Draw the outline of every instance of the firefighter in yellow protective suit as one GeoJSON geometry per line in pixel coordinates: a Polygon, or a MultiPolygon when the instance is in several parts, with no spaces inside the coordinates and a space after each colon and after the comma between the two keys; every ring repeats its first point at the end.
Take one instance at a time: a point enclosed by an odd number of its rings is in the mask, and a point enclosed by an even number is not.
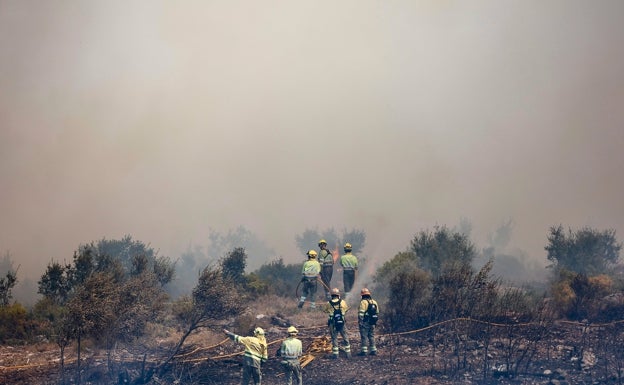
{"type": "Polygon", "coordinates": [[[283,365],[287,385],[292,385],[293,377],[296,379],[298,385],[302,385],[302,371],[301,364],[299,360],[303,353],[302,348],[302,342],[297,337],[298,331],[294,326],[290,326],[287,330],[289,336],[282,343],[277,353],[277,356],[282,358],[281,364],[283,365]]]}
{"type": "Polygon", "coordinates": [[[331,281],[333,275],[334,261],[332,253],[327,248],[327,242],[324,238],[318,241],[319,251],[318,260],[321,266],[321,278],[326,299],[327,300],[331,299],[330,293],[331,281]]]}
{"type": "Polygon", "coordinates": [[[254,330],[254,336],[243,337],[235,334],[225,329],[223,331],[226,335],[236,342],[241,343],[245,347],[242,370],[242,385],[248,385],[251,380],[254,385],[261,385],[262,374],[261,373],[261,367],[262,363],[266,362],[268,358],[267,344],[264,330],[257,326],[254,330]]]}
{"type": "Polygon", "coordinates": [[[340,291],[336,288],[331,289],[331,300],[327,302],[323,309],[328,315],[328,323],[332,344],[332,353],[330,357],[333,359],[337,359],[339,355],[338,334],[342,335],[344,348],[347,358],[351,358],[351,350],[345,316],[349,308],[346,302],[340,298],[340,291]]]}
{"type": "Polygon", "coordinates": [[[367,353],[371,355],[377,355],[377,349],[375,343],[375,338],[374,334],[379,312],[377,300],[372,299],[370,290],[367,288],[363,288],[360,293],[361,299],[358,311],[358,323],[361,340],[361,345],[359,355],[364,357],[367,353]]]}
{"type": "Polygon", "coordinates": [[[345,300],[348,300],[350,292],[352,289],[355,279],[355,275],[358,268],[358,260],[356,256],[352,254],[352,245],[347,242],[344,246],[344,253],[340,259],[340,263],[343,269],[344,296],[345,300]]]}
{"type": "Polygon", "coordinates": [[[314,250],[309,250],[307,254],[308,260],[303,264],[301,281],[303,284],[302,294],[299,300],[298,308],[302,308],[308,296],[313,310],[316,307],[315,297],[317,289],[317,282],[321,269],[320,265],[316,258],[318,253],[314,250]]]}

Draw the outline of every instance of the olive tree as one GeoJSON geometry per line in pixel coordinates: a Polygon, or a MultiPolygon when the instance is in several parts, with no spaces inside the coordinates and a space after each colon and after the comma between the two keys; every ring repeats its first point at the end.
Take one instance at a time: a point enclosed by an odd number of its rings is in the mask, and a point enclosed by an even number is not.
{"type": "Polygon", "coordinates": [[[587,227],[574,231],[570,229],[566,232],[561,225],[551,227],[548,236],[548,243],[545,247],[547,258],[551,263],[550,267],[556,271],[562,269],[590,276],[596,275],[608,272],[609,268],[618,262],[620,251],[623,243],[618,242],[615,235],[615,230],[611,229],[601,231],[587,227]]]}
{"type": "Polygon", "coordinates": [[[427,230],[419,232],[411,242],[411,250],[416,255],[420,267],[429,272],[435,277],[439,276],[446,268],[455,267],[470,266],[476,255],[475,247],[466,234],[452,231],[444,226],[440,227],[436,226],[433,232],[427,230]]]}
{"type": "Polygon", "coordinates": [[[182,335],[168,356],[159,366],[162,371],[180,350],[189,336],[198,329],[212,326],[215,321],[238,316],[245,308],[245,304],[242,300],[236,284],[229,275],[223,274],[222,266],[209,266],[205,267],[198,278],[198,282],[190,297],[183,298],[178,301],[176,307],[177,316],[181,323],[182,335]]]}

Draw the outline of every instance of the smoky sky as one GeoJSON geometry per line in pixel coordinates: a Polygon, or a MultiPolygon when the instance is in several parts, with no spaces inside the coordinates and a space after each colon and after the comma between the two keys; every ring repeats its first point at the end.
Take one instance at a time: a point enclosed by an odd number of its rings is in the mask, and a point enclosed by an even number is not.
{"type": "Polygon", "coordinates": [[[69,259],[79,244],[103,238],[119,239],[127,233],[174,259],[191,244],[204,244],[211,229],[221,232],[243,224],[287,260],[299,257],[294,238],[308,228],[359,228],[367,233],[366,255],[386,259],[405,249],[416,232],[438,225],[453,226],[466,217],[473,225],[472,241],[481,245],[499,225],[514,221],[511,245],[542,261],[549,226],[612,228],[622,237],[624,212],[624,58],[623,1],[546,1],[346,1],[342,2],[240,1],[0,1],[0,252],[9,251],[25,274],[40,275],[49,261],[69,259]]]}

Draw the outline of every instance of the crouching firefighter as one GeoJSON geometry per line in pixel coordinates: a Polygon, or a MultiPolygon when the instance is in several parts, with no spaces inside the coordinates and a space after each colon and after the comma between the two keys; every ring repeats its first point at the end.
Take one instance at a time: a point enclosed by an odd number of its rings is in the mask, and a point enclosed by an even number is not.
{"type": "Polygon", "coordinates": [[[245,346],[242,370],[242,385],[248,385],[251,380],[254,385],[261,385],[262,374],[261,373],[261,364],[267,361],[268,357],[267,344],[263,328],[257,327],[254,330],[254,336],[243,337],[235,334],[225,329],[223,331],[226,335],[236,342],[240,343],[245,346]]]}
{"type": "Polygon", "coordinates": [[[339,289],[333,288],[331,291],[331,299],[325,306],[323,310],[328,314],[328,323],[332,344],[332,353],[331,358],[336,360],[339,356],[338,333],[342,336],[345,351],[347,358],[351,358],[351,351],[345,315],[349,308],[346,302],[340,298],[340,294],[339,289]]]}
{"type": "Polygon", "coordinates": [[[292,385],[293,381],[293,376],[296,380],[298,385],[302,385],[302,369],[299,359],[302,355],[302,342],[297,337],[298,331],[294,326],[290,326],[287,330],[289,336],[282,343],[277,353],[277,356],[282,358],[281,363],[283,366],[287,385],[292,385]]]}
{"type": "Polygon", "coordinates": [[[357,355],[364,356],[368,353],[371,355],[376,355],[377,351],[374,334],[379,312],[377,301],[372,298],[369,289],[363,288],[361,291],[361,299],[358,311],[358,323],[361,340],[361,346],[359,354],[357,355]]]}
{"type": "Polygon", "coordinates": [[[315,296],[317,289],[317,281],[321,270],[321,266],[317,260],[317,252],[314,250],[309,250],[307,253],[308,260],[303,265],[301,283],[303,283],[303,288],[302,295],[299,300],[298,308],[302,308],[308,295],[311,305],[309,306],[313,309],[316,308],[315,296]]]}

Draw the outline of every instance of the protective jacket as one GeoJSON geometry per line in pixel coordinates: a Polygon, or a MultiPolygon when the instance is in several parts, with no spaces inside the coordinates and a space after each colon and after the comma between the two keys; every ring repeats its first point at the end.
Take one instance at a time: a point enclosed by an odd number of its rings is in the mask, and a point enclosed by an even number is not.
{"type": "Polygon", "coordinates": [[[327,313],[330,321],[333,320],[334,310],[339,308],[344,317],[349,308],[346,302],[346,301],[343,300],[339,298],[332,298],[329,302],[324,305],[323,310],[323,311],[327,313]]]}
{"type": "Polygon", "coordinates": [[[358,310],[358,320],[361,322],[367,322],[366,315],[368,308],[371,304],[375,304],[377,307],[377,314],[379,314],[379,307],[377,303],[378,302],[371,298],[363,298],[360,302],[358,310]]]}
{"type": "Polygon", "coordinates": [[[244,364],[253,367],[260,368],[262,363],[266,362],[268,358],[267,344],[264,336],[253,337],[251,336],[245,337],[234,334],[233,339],[237,342],[241,343],[245,346],[244,357],[244,364]]]}
{"type": "Polygon", "coordinates": [[[314,278],[318,276],[321,270],[321,267],[318,261],[314,259],[310,259],[304,263],[302,269],[302,273],[303,277],[308,278],[314,278]]]}
{"type": "Polygon", "coordinates": [[[333,266],[334,262],[333,256],[329,250],[325,249],[321,249],[319,252],[319,263],[324,266],[333,266]]]}
{"type": "Polygon", "coordinates": [[[283,341],[279,353],[280,357],[285,360],[294,360],[299,358],[302,354],[302,344],[301,340],[300,340],[295,337],[289,337],[283,341]]]}
{"type": "Polygon", "coordinates": [[[343,268],[343,270],[357,270],[358,268],[358,262],[357,257],[350,252],[348,252],[341,256],[340,261],[341,265],[343,268]]]}

